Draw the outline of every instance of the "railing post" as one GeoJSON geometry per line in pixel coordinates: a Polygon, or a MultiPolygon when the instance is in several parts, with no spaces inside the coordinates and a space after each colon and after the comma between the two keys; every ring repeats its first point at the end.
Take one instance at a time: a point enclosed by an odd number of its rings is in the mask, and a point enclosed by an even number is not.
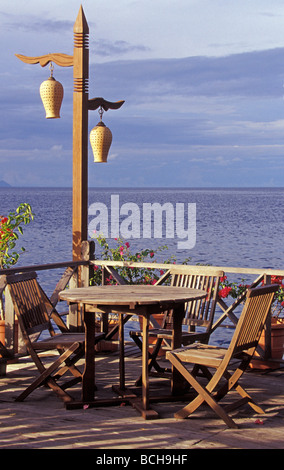
{"type": "MultiPolygon", "coordinates": [[[[81,257],[82,261],[89,261],[94,259],[94,253],[95,245],[94,241],[83,241],[81,244],[81,257]]],[[[81,287],[88,287],[90,284],[90,264],[81,266],[80,273],[80,281],[81,287]]]]}
{"type": "MultiPolygon", "coordinates": [[[[69,313],[67,316],[67,325],[71,332],[72,331],[77,331],[78,327],[78,311],[77,304],[72,304],[70,305],[69,306],[69,313]]],[[[71,278],[69,282],[70,289],[79,287],[78,286],[78,270],[76,270],[76,271],[71,278]]]]}

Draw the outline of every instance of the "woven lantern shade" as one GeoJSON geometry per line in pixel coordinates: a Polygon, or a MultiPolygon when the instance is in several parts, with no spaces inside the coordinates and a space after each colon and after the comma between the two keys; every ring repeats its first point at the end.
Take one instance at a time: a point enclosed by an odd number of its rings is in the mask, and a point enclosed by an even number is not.
{"type": "Polygon", "coordinates": [[[46,118],[49,119],[56,118],[60,118],[60,110],[63,98],[64,90],[63,92],[63,87],[61,83],[55,80],[55,79],[52,75],[52,68],[51,70],[51,76],[41,84],[40,89],[40,94],[46,113],[46,118]]]}
{"type": "Polygon", "coordinates": [[[94,156],[94,162],[107,162],[107,158],[108,154],[112,141],[112,134],[109,128],[105,126],[105,125],[101,120],[92,130],[90,133],[90,141],[94,156]]]}

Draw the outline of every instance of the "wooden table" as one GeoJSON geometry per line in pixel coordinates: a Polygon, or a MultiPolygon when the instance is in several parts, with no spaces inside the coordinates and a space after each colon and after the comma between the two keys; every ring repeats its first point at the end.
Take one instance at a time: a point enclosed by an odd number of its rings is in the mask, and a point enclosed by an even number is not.
{"type": "MultiPolygon", "coordinates": [[[[186,288],[163,286],[137,285],[112,285],[110,286],[99,286],[83,288],[70,289],[60,292],[59,297],[70,304],[75,303],[82,309],[82,318],[85,326],[86,346],[85,365],[82,382],[82,402],[68,403],[68,408],[87,404],[91,406],[101,406],[118,403],[115,398],[111,404],[107,401],[95,399],[95,361],[94,357],[95,317],[95,312],[104,313],[114,313],[119,315],[120,365],[120,385],[114,389],[120,394],[123,401],[128,401],[138,410],[145,419],[157,418],[159,414],[150,409],[149,402],[148,351],[148,333],[150,316],[155,313],[160,313],[167,309],[173,309],[173,349],[181,346],[182,321],[184,316],[184,306],[186,302],[206,297],[206,292],[201,290],[186,288]],[[138,399],[136,395],[128,394],[125,384],[124,341],[124,316],[130,316],[134,314],[143,317],[142,378],[142,400],[138,399]]],[[[171,385],[173,394],[177,393],[180,386],[180,376],[177,370],[173,368],[171,385]]]]}

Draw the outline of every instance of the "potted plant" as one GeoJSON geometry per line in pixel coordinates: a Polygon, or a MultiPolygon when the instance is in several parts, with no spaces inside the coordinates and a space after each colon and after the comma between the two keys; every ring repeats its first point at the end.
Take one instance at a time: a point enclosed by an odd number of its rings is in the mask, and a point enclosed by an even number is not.
{"type": "MultiPolygon", "coordinates": [[[[129,242],[125,242],[122,238],[114,238],[114,247],[111,247],[104,236],[100,235],[96,235],[95,238],[101,248],[101,252],[97,259],[115,261],[126,261],[130,263],[135,262],[148,262],[149,260],[154,263],[156,262],[155,255],[169,248],[165,245],[159,247],[155,250],[146,248],[136,252],[132,253],[129,242]]],[[[129,267],[123,266],[121,267],[117,267],[117,272],[130,284],[155,284],[161,275],[160,271],[156,269],[129,267]]],[[[90,281],[92,285],[101,285],[102,281],[102,272],[100,266],[94,266],[94,274],[90,281]]],[[[115,284],[115,281],[111,275],[105,280],[107,284],[115,284]]],[[[175,263],[176,260],[173,256],[162,263],[175,263]]]]}
{"type": "MultiPolygon", "coordinates": [[[[275,297],[271,309],[271,359],[274,359],[274,361],[259,359],[251,362],[251,368],[268,369],[276,369],[280,367],[280,363],[275,361],[275,359],[282,359],[284,354],[284,319],[283,315],[284,311],[284,293],[283,276],[271,276],[271,283],[275,283],[279,285],[279,288],[275,295],[275,297]]],[[[259,347],[265,348],[265,331],[263,331],[259,342],[259,347]]],[[[255,356],[257,357],[259,356],[256,351],[255,356]]]]}
{"type": "MultiPolygon", "coordinates": [[[[22,226],[30,223],[34,216],[30,205],[26,203],[22,203],[18,207],[15,212],[11,212],[6,216],[0,216],[0,275],[1,273],[1,269],[5,269],[15,265],[19,259],[20,253],[25,251],[25,247],[21,247],[19,251],[16,250],[16,245],[19,235],[23,235],[23,230],[22,226]]],[[[5,345],[5,323],[3,303],[3,297],[1,294],[0,299],[0,340],[3,345],[5,345]]]]}

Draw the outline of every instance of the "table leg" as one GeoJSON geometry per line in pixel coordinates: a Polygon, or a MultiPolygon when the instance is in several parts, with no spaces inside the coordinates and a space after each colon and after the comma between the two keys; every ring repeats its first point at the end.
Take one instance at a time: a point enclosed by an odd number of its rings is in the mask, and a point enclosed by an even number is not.
{"type": "Polygon", "coordinates": [[[125,366],[124,345],[124,329],[123,314],[119,314],[119,346],[120,358],[119,362],[120,382],[120,390],[125,390],[125,366]]]}
{"type": "Polygon", "coordinates": [[[149,320],[148,316],[143,316],[142,329],[143,334],[142,351],[142,405],[144,410],[149,410],[149,373],[148,369],[149,353],[149,320]]]}
{"type": "MultiPolygon", "coordinates": [[[[173,332],[172,349],[177,349],[181,347],[182,335],[182,323],[184,315],[184,305],[180,304],[174,308],[173,317],[173,332]]],[[[173,395],[177,395],[182,393],[184,380],[182,376],[174,366],[172,366],[171,387],[171,391],[173,395]]]]}
{"type": "Polygon", "coordinates": [[[142,356],[142,399],[139,397],[125,386],[125,365],[124,342],[124,324],[125,322],[122,314],[120,314],[119,329],[120,351],[120,382],[119,386],[113,386],[112,389],[121,396],[123,400],[133,406],[141,415],[145,419],[156,419],[159,417],[158,413],[150,408],[149,403],[149,390],[148,367],[148,341],[149,319],[147,315],[143,317],[143,337],[145,341],[143,339],[142,356]]]}
{"type": "Polygon", "coordinates": [[[87,313],[84,307],[83,314],[83,319],[85,326],[85,366],[82,379],[82,401],[84,402],[93,401],[95,392],[95,360],[94,356],[95,346],[95,318],[94,313],[88,312],[87,313]]]}
{"type": "Polygon", "coordinates": [[[144,419],[150,420],[159,418],[159,414],[154,410],[150,408],[149,383],[149,371],[148,367],[149,359],[149,315],[145,314],[147,315],[143,315],[142,332],[143,336],[142,349],[142,403],[138,401],[133,400],[132,404],[141,414],[144,419]]]}

